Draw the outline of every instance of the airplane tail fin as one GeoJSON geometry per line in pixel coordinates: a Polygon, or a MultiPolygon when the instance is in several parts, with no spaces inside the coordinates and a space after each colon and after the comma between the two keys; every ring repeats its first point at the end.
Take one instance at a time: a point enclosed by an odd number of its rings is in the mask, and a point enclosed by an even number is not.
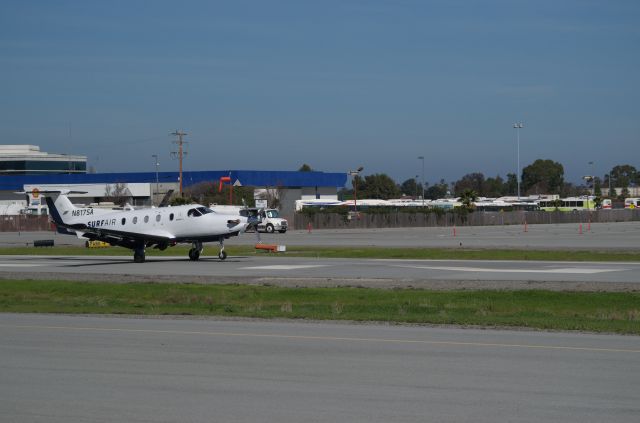
{"type": "Polygon", "coordinates": [[[44,194],[46,203],[49,210],[49,214],[56,225],[67,225],[70,223],[70,219],[72,215],[72,211],[77,209],[71,202],[68,197],[69,194],[83,194],[87,192],[83,191],[71,191],[67,190],[61,191],[55,191],[43,190],[39,193],[44,194]]]}
{"type": "Polygon", "coordinates": [[[75,207],[68,198],[66,194],[51,192],[45,192],[45,197],[46,203],[49,210],[49,213],[53,221],[58,225],[64,225],[68,219],[65,219],[69,214],[75,207]]]}

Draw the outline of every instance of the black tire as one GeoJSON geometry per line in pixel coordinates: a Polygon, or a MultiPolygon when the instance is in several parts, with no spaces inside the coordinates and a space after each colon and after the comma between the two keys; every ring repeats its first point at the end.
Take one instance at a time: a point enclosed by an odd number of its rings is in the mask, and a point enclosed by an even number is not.
{"type": "Polygon", "coordinates": [[[220,260],[225,260],[227,258],[227,254],[225,250],[219,252],[218,256],[220,260]]]}
{"type": "Polygon", "coordinates": [[[274,231],[274,226],[271,224],[267,224],[265,228],[266,232],[269,233],[273,233],[274,231]]]}
{"type": "Polygon", "coordinates": [[[145,261],[145,253],[143,252],[136,252],[138,251],[134,252],[134,262],[137,263],[144,263],[145,261]]]}
{"type": "Polygon", "coordinates": [[[196,249],[193,248],[189,250],[189,256],[190,260],[195,261],[199,260],[200,252],[196,249]]]}
{"type": "Polygon", "coordinates": [[[285,229],[281,230],[278,231],[281,233],[286,233],[287,230],[285,229]]]}

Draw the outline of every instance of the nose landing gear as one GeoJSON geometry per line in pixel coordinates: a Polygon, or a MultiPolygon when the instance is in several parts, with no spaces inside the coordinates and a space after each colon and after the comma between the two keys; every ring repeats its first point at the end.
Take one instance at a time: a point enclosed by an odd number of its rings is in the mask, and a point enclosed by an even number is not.
{"type": "Polygon", "coordinates": [[[224,260],[227,258],[227,254],[224,249],[224,240],[222,237],[220,240],[220,250],[218,256],[220,260],[224,260]]]}

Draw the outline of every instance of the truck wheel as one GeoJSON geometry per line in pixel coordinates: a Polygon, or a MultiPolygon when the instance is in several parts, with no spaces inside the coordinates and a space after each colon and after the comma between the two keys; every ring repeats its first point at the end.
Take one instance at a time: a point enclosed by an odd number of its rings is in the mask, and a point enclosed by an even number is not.
{"type": "Polygon", "coordinates": [[[281,233],[285,233],[286,231],[286,229],[278,231],[281,233]]]}
{"type": "Polygon", "coordinates": [[[267,233],[273,233],[274,231],[274,226],[271,224],[267,224],[265,229],[267,233]]]}

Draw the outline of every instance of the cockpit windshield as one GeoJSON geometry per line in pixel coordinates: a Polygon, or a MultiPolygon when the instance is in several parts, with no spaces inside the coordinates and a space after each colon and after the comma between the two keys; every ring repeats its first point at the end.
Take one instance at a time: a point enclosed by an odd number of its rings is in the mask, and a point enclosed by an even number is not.
{"type": "Polygon", "coordinates": [[[211,213],[215,213],[214,211],[206,207],[196,207],[198,208],[193,208],[188,210],[187,215],[188,216],[192,217],[196,217],[211,213]]]}
{"type": "Polygon", "coordinates": [[[203,215],[211,213],[215,213],[214,211],[206,207],[198,207],[197,210],[203,215]]]}

